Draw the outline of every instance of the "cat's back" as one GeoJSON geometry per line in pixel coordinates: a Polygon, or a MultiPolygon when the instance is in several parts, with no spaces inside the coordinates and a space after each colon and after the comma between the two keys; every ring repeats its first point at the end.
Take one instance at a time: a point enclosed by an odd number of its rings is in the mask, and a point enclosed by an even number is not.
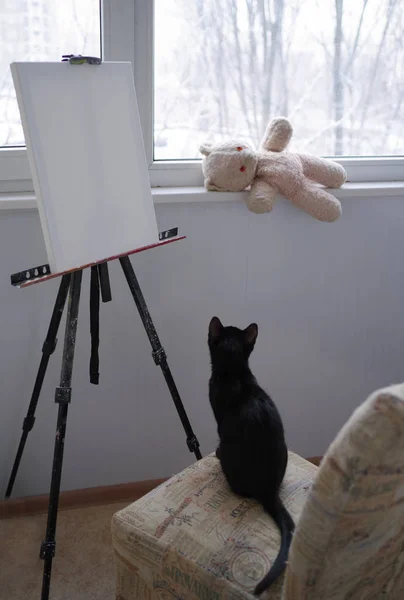
{"type": "Polygon", "coordinates": [[[213,403],[221,408],[219,417],[222,433],[230,434],[232,438],[238,439],[239,443],[245,443],[250,445],[266,443],[279,437],[283,437],[283,424],[277,407],[266,391],[261,388],[253,377],[230,385],[214,387],[214,391],[212,395],[213,403]]]}
{"type": "Polygon", "coordinates": [[[219,426],[219,431],[222,467],[229,481],[236,482],[241,478],[246,486],[250,479],[254,484],[251,489],[256,490],[252,494],[255,498],[261,485],[270,487],[279,480],[279,473],[285,469],[287,460],[287,451],[282,420],[274,403],[268,394],[258,384],[245,386],[242,403],[226,413],[219,426]]]}
{"type": "Polygon", "coordinates": [[[243,391],[244,401],[240,405],[240,419],[248,429],[257,432],[263,430],[268,433],[273,433],[279,431],[283,431],[282,421],[278,409],[269,394],[254,381],[245,386],[243,391]]]}

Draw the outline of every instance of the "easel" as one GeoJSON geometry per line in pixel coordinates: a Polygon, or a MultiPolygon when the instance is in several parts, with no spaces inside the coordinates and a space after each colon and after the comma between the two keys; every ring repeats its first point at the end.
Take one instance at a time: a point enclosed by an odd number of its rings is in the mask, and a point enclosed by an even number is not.
{"type": "Polygon", "coordinates": [[[98,385],[98,316],[100,293],[103,302],[111,301],[111,296],[107,263],[113,260],[119,260],[153,351],[152,355],[156,365],[160,366],[184,429],[188,447],[198,460],[202,457],[199,448],[199,443],[193,431],[167,362],[166,354],[161,344],[130,260],[129,255],[155,247],[164,245],[185,238],[177,236],[177,229],[161,232],[159,243],[89,265],[85,265],[79,269],[67,273],[50,274],[49,266],[45,265],[16,274],[11,277],[12,284],[18,287],[24,287],[61,276],[61,281],[45,341],[42,348],[42,356],[26,417],[23,423],[23,430],[6,493],[6,500],[11,494],[27,438],[35,422],[35,412],[49,360],[56,347],[58,330],[66,301],[69,295],[60,381],[60,386],[56,388],[55,401],[59,406],[58,413],[48,511],[46,536],[41,546],[40,556],[44,561],[42,591],[41,600],[48,600],[49,596],[52,566],[56,543],[55,539],[65,436],[67,421],[68,407],[71,400],[73,364],[83,269],[91,267],[90,308],[92,351],[90,365],[90,381],[98,385]]]}

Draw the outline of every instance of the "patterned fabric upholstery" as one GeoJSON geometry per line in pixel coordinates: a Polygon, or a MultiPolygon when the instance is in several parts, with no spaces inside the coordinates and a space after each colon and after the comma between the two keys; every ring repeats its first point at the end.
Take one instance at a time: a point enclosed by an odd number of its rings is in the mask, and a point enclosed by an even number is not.
{"type": "Polygon", "coordinates": [[[292,542],[283,600],[404,600],[404,385],[390,387],[374,394],[356,410],[330,447],[321,465],[305,506],[292,542]]]}
{"type": "MultiPolygon", "coordinates": [[[[292,543],[286,577],[281,577],[261,599],[268,600],[404,600],[404,385],[387,388],[374,394],[356,410],[330,447],[319,470],[291,452],[282,493],[283,501],[298,524],[292,543]]],[[[279,549],[279,533],[274,523],[255,502],[233,496],[227,486],[217,460],[212,454],[188,468],[114,516],[112,528],[117,570],[117,600],[251,600],[254,587],[268,569],[279,549]]]]}
{"type": "MultiPolygon", "coordinates": [[[[251,591],[268,570],[279,550],[280,538],[276,525],[255,502],[235,496],[229,490],[217,459],[212,454],[189,467],[139,500],[114,515],[112,526],[113,540],[117,569],[117,600],[245,600],[253,598],[251,591]]],[[[298,520],[318,468],[291,452],[281,496],[294,519],[298,520]]],[[[281,600],[283,576],[261,599],[281,600]]]]}

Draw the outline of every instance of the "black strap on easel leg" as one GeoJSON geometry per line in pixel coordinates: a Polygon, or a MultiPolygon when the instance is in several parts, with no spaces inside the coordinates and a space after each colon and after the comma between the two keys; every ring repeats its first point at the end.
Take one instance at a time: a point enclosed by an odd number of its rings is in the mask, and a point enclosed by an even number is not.
{"type": "Polygon", "coordinates": [[[190,451],[193,452],[198,460],[202,458],[199,448],[199,442],[193,431],[174,380],[167,362],[167,358],[164,350],[161,344],[143,295],[131,263],[129,257],[126,256],[119,259],[131,292],[150,342],[153,350],[153,358],[156,364],[161,367],[166,382],[179,416],[187,437],[187,444],[190,451]]]}
{"type": "Polygon", "coordinates": [[[82,271],[76,271],[72,276],[69,297],[60,381],[60,386],[56,388],[55,401],[59,405],[58,410],[57,427],[55,439],[54,452],[47,521],[46,537],[42,544],[40,556],[44,561],[44,567],[41,600],[48,600],[49,596],[52,565],[52,561],[55,554],[55,541],[63,458],[68,409],[71,398],[71,387],[79,306],[82,276],[82,271]]]}
{"type": "Polygon", "coordinates": [[[95,385],[99,385],[99,321],[100,299],[100,291],[99,272],[97,266],[92,266],[91,269],[90,292],[90,324],[91,346],[90,369],[90,382],[95,385]]]}
{"type": "Polygon", "coordinates": [[[67,297],[71,278],[71,274],[67,274],[62,277],[48,330],[42,349],[42,356],[39,367],[26,417],[23,423],[23,430],[7,488],[5,498],[8,499],[11,495],[23,453],[28,435],[34,426],[36,409],[45,376],[50,357],[55,349],[57,341],[57,334],[67,297]]]}
{"type": "Polygon", "coordinates": [[[108,266],[108,262],[98,264],[98,270],[100,285],[101,294],[102,302],[105,303],[110,302],[112,298],[110,284],[108,266]]]}
{"type": "Polygon", "coordinates": [[[103,304],[112,300],[109,276],[108,265],[106,262],[91,267],[90,294],[90,323],[91,345],[90,372],[90,382],[95,385],[99,385],[99,322],[100,300],[100,293],[103,304]]]}

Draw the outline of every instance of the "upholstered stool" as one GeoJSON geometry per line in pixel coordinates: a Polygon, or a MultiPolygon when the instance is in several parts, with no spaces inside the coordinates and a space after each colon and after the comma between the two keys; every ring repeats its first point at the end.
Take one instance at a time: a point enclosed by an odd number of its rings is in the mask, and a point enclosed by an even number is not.
{"type": "MultiPolygon", "coordinates": [[[[232,494],[225,480],[218,459],[212,454],[187,468],[139,500],[114,515],[112,526],[113,541],[117,570],[117,600],[244,600],[253,598],[252,590],[269,569],[279,550],[280,536],[276,525],[257,503],[232,494]]],[[[316,467],[290,451],[288,467],[281,493],[282,499],[297,523],[312,482],[318,473],[316,467]]],[[[261,598],[275,600],[281,599],[283,576],[261,598]]]]}

